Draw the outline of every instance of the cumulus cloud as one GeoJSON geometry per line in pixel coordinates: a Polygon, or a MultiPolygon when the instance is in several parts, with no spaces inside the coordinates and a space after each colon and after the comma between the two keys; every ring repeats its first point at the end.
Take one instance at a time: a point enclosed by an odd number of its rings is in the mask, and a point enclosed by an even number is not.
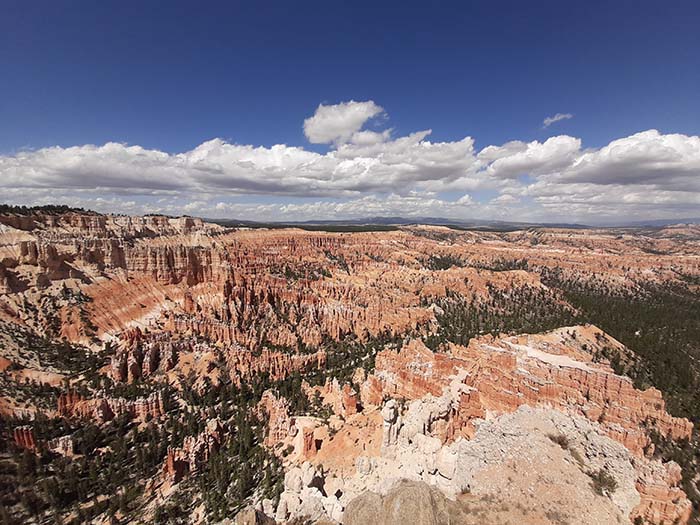
{"type": "MultiPolygon", "coordinates": [[[[391,141],[379,142],[369,140],[356,144],[346,144],[326,154],[322,154],[284,145],[275,145],[270,148],[231,144],[219,139],[210,140],[190,151],[173,155],[158,151],[113,143],[67,148],[55,147],[20,153],[16,156],[0,157],[0,172],[4,176],[0,185],[31,190],[42,188],[94,189],[132,194],[165,194],[175,192],[317,196],[339,196],[372,191],[411,191],[414,185],[440,186],[473,176],[470,183],[475,184],[477,166],[471,137],[451,143],[432,143],[425,138],[431,131],[423,131],[391,141]]],[[[483,175],[479,181],[487,183],[483,175]]]]}
{"type": "Polygon", "coordinates": [[[700,191],[700,137],[677,134],[662,134],[656,130],[649,130],[618,139],[599,149],[582,149],[580,139],[567,136],[555,136],[542,143],[535,141],[529,143],[511,142],[499,147],[491,145],[479,152],[478,159],[488,164],[486,170],[490,175],[499,178],[512,179],[524,174],[553,183],[589,183],[597,185],[620,185],[624,186],[651,185],[658,190],[700,191]]]}
{"type": "MultiPolygon", "coordinates": [[[[332,143],[341,144],[351,140],[367,121],[384,112],[383,108],[372,101],[357,102],[352,101],[331,105],[320,104],[313,115],[304,121],[304,133],[310,142],[316,144],[328,144],[332,143]]],[[[368,135],[357,134],[357,139],[361,141],[368,135]]]]}
{"type": "MultiPolygon", "coordinates": [[[[463,213],[466,208],[475,204],[469,195],[465,195],[456,200],[449,200],[418,195],[409,195],[390,194],[386,195],[369,195],[364,197],[337,202],[330,202],[320,201],[308,203],[296,203],[283,205],[280,210],[283,217],[289,221],[301,217],[305,218],[312,217],[321,219],[338,217],[355,218],[362,218],[378,216],[425,217],[436,217],[457,218],[464,217],[463,213]]],[[[477,206],[475,211],[480,211],[477,206]]]]}
{"type": "Polygon", "coordinates": [[[479,153],[479,158],[489,163],[487,170],[490,175],[499,178],[516,178],[523,175],[537,175],[555,172],[571,165],[580,154],[581,140],[576,138],[564,135],[549,138],[543,143],[536,141],[525,143],[517,141],[510,142],[501,147],[491,146],[486,148],[479,153]]]}
{"type": "Polygon", "coordinates": [[[543,121],[543,128],[547,128],[551,125],[555,123],[563,120],[567,120],[573,118],[573,114],[567,113],[556,113],[555,115],[550,117],[546,117],[543,121]]]}
{"type": "Polygon", "coordinates": [[[617,218],[659,218],[696,216],[700,198],[700,137],[649,130],[615,140],[598,149],[586,149],[579,138],[562,135],[539,141],[513,141],[476,150],[473,137],[444,142],[430,141],[431,129],[394,137],[392,130],[362,130],[363,123],[384,110],[373,102],[352,102],[320,107],[304,126],[311,139],[333,143],[325,154],[282,144],[266,147],[234,144],[215,138],[191,150],[175,154],[118,143],[38,149],[0,157],[0,191],[5,202],[23,204],[63,203],[105,211],[125,213],[163,213],[273,220],[301,220],[307,218],[336,218],[374,215],[441,216],[453,218],[493,218],[513,220],[572,220],[592,222],[617,218]]]}
{"type": "Polygon", "coordinates": [[[700,137],[677,134],[662,135],[658,130],[650,130],[613,141],[601,149],[582,153],[571,166],[561,173],[561,180],[580,182],[589,182],[599,184],[655,184],[670,189],[700,191],[700,137]]]}
{"type": "Polygon", "coordinates": [[[504,193],[496,197],[489,202],[495,205],[512,205],[520,202],[520,199],[510,194],[504,193]]]}
{"type": "Polygon", "coordinates": [[[457,204],[466,206],[469,205],[474,204],[474,201],[470,194],[465,194],[457,200],[457,204]]]}
{"type": "Polygon", "coordinates": [[[546,181],[540,181],[526,188],[525,192],[533,202],[531,208],[538,211],[538,216],[549,217],[559,217],[563,220],[593,224],[608,223],[625,223],[626,221],[662,218],[683,218],[698,217],[697,211],[700,207],[700,192],[682,192],[661,190],[653,186],[637,185],[613,185],[603,186],[587,183],[553,184],[546,181]]]}

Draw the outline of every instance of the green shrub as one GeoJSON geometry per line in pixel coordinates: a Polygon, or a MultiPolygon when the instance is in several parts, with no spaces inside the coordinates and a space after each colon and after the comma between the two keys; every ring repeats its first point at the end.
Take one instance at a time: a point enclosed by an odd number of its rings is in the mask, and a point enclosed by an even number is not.
{"type": "Polygon", "coordinates": [[[613,493],[617,488],[618,484],[614,477],[602,468],[597,471],[589,474],[593,483],[593,489],[597,494],[607,496],[613,493]]]}

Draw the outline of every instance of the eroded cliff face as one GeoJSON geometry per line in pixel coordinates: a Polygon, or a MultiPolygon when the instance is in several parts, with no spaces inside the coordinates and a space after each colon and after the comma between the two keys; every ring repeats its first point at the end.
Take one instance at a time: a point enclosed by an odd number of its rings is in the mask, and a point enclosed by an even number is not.
{"type": "Polygon", "coordinates": [[[147,396],[131,400],[110,397],[101,392],[97,393],[95,397],[87,399],[76,392],[70,391],[59,395],[57,402],[57,412],[61,417],[70,418],[81,418],[101,423],[109,422],[115,418],[124,415],[141,422],[145,422],[165,416],[163,396],[158,390],[147,396]]]}
{"type": "MultiPolygon", "coordinates": [[[[292,465],[323,465],[323,479],[343,481],[342,497],[313,495],[291,483],[282,497],[277,519],[300,516],[310,508],[324,508],[328,516],[341,522],[343,508],[366,488],[384,494],[399,478],[425,481],[454,498],[465,491],[504,496],[510,489],[492,482],[492,476],[513,479],[511,462],[538,456],[537,439],[548,445],[547,437],[559,436],[573,452],[581,480],[602,468],[613,471],[619,487],[612,502],[618,507],[606,516],[591,517],[591,523],[640,517],[651,523],[673,522],[686,523],[692,507],[679,486],[678,465],[653,460],[652,434],[688,440],[693,426],[687,419],[674,418],[665,411],[663,399],[657,390],[636,391],[629,379],[615,375],[606,362],[593,362],[593,358],[603,346],[618,344],[593,326],[576,326],[540,335],[478,338],[467,347],[453,345],[448,353],[434,353],[416,339],[397,350],[387,350],[377,355],[375,373],[365,378],[358,374],[363,413],[347,414],[339,388],[331,383],[308,392],[321,394],[323,400],[341,419],[326,423],[305,421],[302,426],[281,407],[269,411],[271,422],[268,443],[293,446],[292,465]],[[352,439],[360,425],[361,435],[370,436],[381,430],[381,440],[352,439]],[[511,436],[520,436],[512,451],[503,452],[511,436]],[[300,432],[311,427],[309,439],[299,439],[300,432]]],[[[570,474],[548,471],[551,466],[519,467],[548,472],[548,483],[564,483],[570,474]]],[[[568,502],[573,517],[587,505],[581,502],[568,502]]]]}
{"type": "Polygon", "coordinates": [[[163,475],[168,483],[177,483],[187,475],[196,475],[199,469],[206,465],[211,455],[215,453],[222,445],[224,438],[224,429],[221,422],[217,418],[207,421],[205,429],[199,434],[195,436],[188,436],[184,439],[182,447],[168,447],[167,456],[163,468],[163,475]]]}
{"type": "Polygon", "coordinates": [[[117,235],[126,238],[153,237],[200,231],[220,231],[219,227],[206,223],[199,218],[187,217],[174,218],[155,215],[139,217],[102,215],[94,213],[69,212],[58,214],[35,213],[28,215],[0,215],[0,223],[18,230],[33,232],[43,232],[49,239],[71,238],[85,236],[98,238],[117,235]]]}
{"type": "MultiPolygon", "coordinates": [[[[255,464],[247,488],[232,484],[222,497],[241,497],[280,522],[301,517],[353,524],[352,500],[367,490],[377,493],[377,510],[396,497],[391,488],[403,478],[428,484],[454,512],[480,508],[495,520],[548,524],[558,515],[573,523],[609,523],[643,519],[647,523],[688,523],[691,510],[678,464],[661,461],[654,450],[659,438],[679,443],[693,435],[690,421],[669,415],[661,392],[653,388],[639,389],[620,372],[638,365],[636,355],[593,325],[573,325],[580,313],[551,282],[567,279],[616,291],[636,290],[641,280],[671,289],[700,277],[699,232],[674,229],[643,235],[597,230],[536,229],[511,233],[467,232],[420,226],[390,232],[328,233],[297,230],[229,230],[191,218],[124,217],[69,213],[64,215],[0,216],[0,353],[1,413],[18,419],[7,436],[17,450],[71,458],[87,448],[81,424],[98,436],[90,456],[141,464],[143,493],[137,503],[145,522],[188,490],[183,480],[210,475],[212,457],[221,472],[245,456],[255,464]],[[122,452],[123,443],[108,441],[119,431],[127,432],[130,446],[144,447],[139,456],[122,452]],[[616,488],[593,489],[600,471],[614,477],[616,488]],[[274,492],[277,464],[282,464],[283,492],[274,492]],[[44,430],[36,425],[37,414],[53,422],[44,430]]],[[[201,498],[191,505],[190,522],[205,522],[212,502],[201,498]]]]}
{"type": "MultiPolygon", "coordinates": [[[[292,230],[254,232],[243,230],[230,232],[192,218],[80,216],[72,213],[61,217],[3,217],[0,274],[11,305],[21,311],[23,300],[37,305],[60,296],[63,289],[86,296],[80,304],[54,304],[52,314],[60,318],[54,332],[86,343],[90,337],[108,338],[132,326],[145,326],[165,317],[173,329],[196,333],[211,340],[239,344],[251,350],[262,345],[316,347],[328,339],[338,341],[350,333],[360,339],[386,332],[397,334],[434,329],[435,310],[429,304],[449,294],[458,294],[479,303],[498,293],[515,294],[520,290],[549,294],[536,273],[516,269],[500,270],[503,261],[526,261],[531,266],[556,268],[560,275],[574,275],[581,266],[610,286],[628,287],[639,277],[661,282],[700,273],[700,266],[691,254],[697,243],[690,240],[671,244],[665,239],[647,239],[557,230],[527,234],[462,233],[436,228],[380,233],[333,234],[292,230]],[[436,271],[430,267],[436,260],[456,263],[436,271]],[[672,256],[661,257],[648,251],[667,249],[672,256]]],[[[37,328],[45,328],[49,321],[36,319],[37,328]]]]}
{"type": "Polygon", "coordinates": [[[688,420],[670,416],[666,411],[661,393],[652,387],[640,393],[629,378],[617,376],[605,362],[593,363],[592,357],[579,349],[584,346],[594,351],[601,347],[606,336],[597,328],[589,326],[564,328],[543,336],[484,337],[473,340],[467,348],[453,345],[450,354],[435,354],[419,341],[413,341],[398,352],[392,351],[382,352],[377,356],[376,373],[363,387],[363,403],[377,405],[386,395],[408,400],[420,399],[428,394],[439,397],[447,387],[455,388],[454,377],[463,378],[457,386],[460,391],[452,409],[457,417],[438,430],[442,440],[452,439],[459,434],[468,438],[473,430],[471,420],[492,413],[511,412],[523,405],[553,407],[567,413],[578,413],[599,424],[609,436],[620,442],[636,455],[653,454],[650,432],[677,439],[689,439],[693,426],[688,420]]]}

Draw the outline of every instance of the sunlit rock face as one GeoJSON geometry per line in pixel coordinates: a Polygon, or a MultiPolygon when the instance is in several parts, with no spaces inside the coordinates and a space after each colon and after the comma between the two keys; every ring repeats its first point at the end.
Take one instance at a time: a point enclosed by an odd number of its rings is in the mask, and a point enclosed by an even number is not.
{"type": "MultiPolygon", "coordinates": [[[[286,409],[272,413],[273,428],[284,427],[286,431],[269,434],[269,441],[294,445],[293,463],[322,465],[330,483],[343,479],[342,497],[320,499],[325,509],[345,508],[351,495],[359,496],[365,488],[384,494],[399,479],[411,479],[428,483],[453,498],[465,492],[498,494],[510,488],[486,482],[483,472],[492,472],[494,476],[511,479],[513,464],[530,457],[528,468],[549,469],[550,483],[561,483],[572,476],[585,481],[590,472],[603,466],[616,472],[618,486],[610,513],[591,518],[590,524],[602,520],[640,517],[659,524],[665,520],[688,521],[691,505],[679,487],[678,465],[653,460],[652,432],[675,439],[688,439],[693,429],[689,420],[668,416],[658,390],[638,391],[629,379],[615,375],[608,365],[591,361],[597,346],[614,342],[593,326],[574,326],[539,335],[474,339],[470,347],[452,346],[449,353],[435,354],[415,339],[398,351],[389,350],[378,353],[375,372],[359,384],[363,413],[329,424],[330,433],[322,425],[313,429],[314,440],[322,446],[309,452],[291,429],[286,409]],[[565,467],[532,465],[536,458],[558,450],[551,437],[560,435],[574,456],[564,455],[565,467]],[[380,432],[382,437],[369,447],[370,441],[352,441],[349,437],[357,426],[365,436],[380,432]],[[354,459],[352,466],[335,458],[340,456],[354,459]],[[564,474],[573,463],[575,472],[564,474]]],[[[303,504],[290,511],[288,501],[311,496],[291,484],[282,515],[298,516],[303,504]]],[[[332,394],[323,398],[339,417],[344,409],[332,394]]],[[[566,503],[573,515],[587,506],[581,500],[566,503]]],[[[333,392],[328,384],[318,392],[333,392]]]]}

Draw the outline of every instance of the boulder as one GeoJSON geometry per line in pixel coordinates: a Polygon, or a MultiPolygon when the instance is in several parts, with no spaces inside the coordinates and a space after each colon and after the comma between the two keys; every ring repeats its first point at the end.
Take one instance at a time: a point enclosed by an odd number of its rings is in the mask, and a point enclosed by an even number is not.
{"type": "Polygon", "coordinates": [[[237,514],[233,525],[275,525],[276,521],[253,507],[249,506],[237,514]]]}
{"type": "Polygon", "coordinates": [[[445,498],[442,493],[423,482],[418,482],[402,480],[398,483],[383,497],[371,492],[366,492],[351,501],[346,508],[343,523],[347,525],[442,525],[459,522],[455,520],[457,512],[453,508],[454,504],[445,498]]]}

